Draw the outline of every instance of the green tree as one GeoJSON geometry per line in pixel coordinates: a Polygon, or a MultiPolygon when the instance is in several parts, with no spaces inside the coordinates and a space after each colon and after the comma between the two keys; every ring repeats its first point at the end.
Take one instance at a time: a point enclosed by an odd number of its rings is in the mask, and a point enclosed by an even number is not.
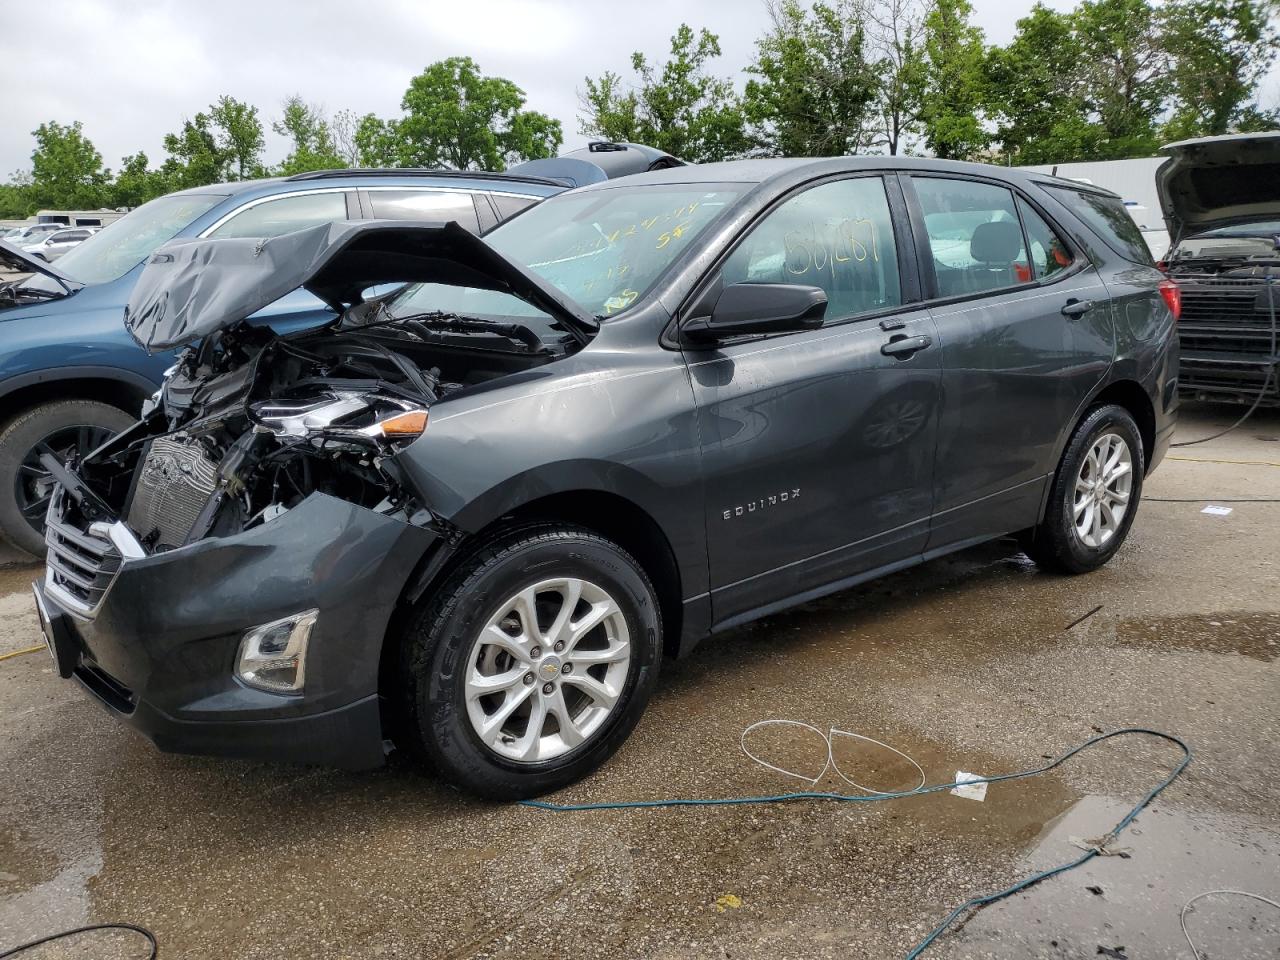
{"type": "Polygon", "coordinates": [[[402,139],[398,129],[398,121],[382,119],[370,113],[358,119],[353,136],[358,165],[364,167],[387,168],[400,166],[400,159],[402,139]]]}
{"type": "Polygon", "coordinates": [[[15,171],[10,178],[10,182],[0,185],[0,219],[23,219],[29,217],[38,209],[38,205],[32,200],[30,193],[30,174],[26,171],[15,171]]]}
{"type": "Polygon", "coordinates": [[[710,74],[709,63],[722,54],[717,36],[704,29],[696,33],[683,23],[672,38],[669,60],[659,68],[649,62],[644,53],[634,52],[631,60],[637,83],[625,90],[621,76],[609,71],[597,79],[585,78],[586,89],[581,94],[580,132],[588,136],[645,143],[692,162],[711,162],[743,154],[749,147],[742,102],[730,81],[710,74]]]}
{"type": "Polygon", "coordinates": [[[973,159],[989,145],[990,137],[981,120],[987,94],[985,76],[986,49],[981,29],[971,23],[972,7],[968,0],[935,0],[923,21],[923,47],[920,67],[913,79],[919,86],[919,117],[925,144],[937,157],[945,159],[973,159]]]}
{"type": "Polygon", "coordinates": [[[256,108],[224,94],[210,107],[209,118],[214,134],[216,144],[224,165],[224,171],[230,179],[242,180],[263,176],[261,158],[265,142],[264,130],[256,108]]]}
{"type": "Polygon", "coordinates": [[[182,128],[176,133],[166,134],[163,140],[164,148],[169,155],[162,166],[163,175],[175,190],[221,182],[226,179],[227,162],[211,127],[211,120],[208,114],[199,111],[192,119],[184,120],[182,128]]]}
{"type": "Polygon", "coordinates": [[[392,143],[400,166],[444,166],[456,169],[500,170],[517,161],[554,156],[562,142],[561,123],[544,114],[524,109],[526,98],[524,91],[509,79],[482,75],[479,66],[470,57],[455,57],[434,63],[412,79],[402,101],[403,119],[387,122],[363,120],[357,134],[364,158],[390,159],[392,143]]]}
{"type": "Polygon", "coordinates": [[[1057,12],[1038,2],[1029,15],[1018,21],[1016,35],[1008,46],[990,50],[986,65],[989,112],[997,127],[994,139],[1001,144],[1003,159],[1011,164],[1038,164],[1086,160],[1097,154],[1101,129],[1090,121],[1091,108],[1080,67],[1084,54],[1071,15],[1057,12]]]}
{"type": "Polygon", "coordinates": [[[101,154],[83,134],[82,124],[78,121],[66,126],[52,121],[39,126],[33,133],[37,145],[32,154],[31,182],[27,189],[28,201],[38,207],[69,209],[78,208],[89,209],[100,207],[106,201],[106,188],[111,173],[103,167],[101,154]]]}
{"type": "Polygon", "coordinates": [[[876,105],[879,121],[874,144],[885,147],[890,155],[896,155],[905,148],[907,139],[918,131],[922,87],[924,19],[925,9],[921,0],[877,0],[870,4],[866,12],[869,44],[878,82],[876,105]]]}
{"type": "Polygon", "coordinates": [[[766,154],[784,156],[839,156],[861,152],[870,142],[875,119],[874,103],[878,90],[877,73],[865,58],[866,40],[859,0],[835,0],[830,4],[818,2],[808,11],[796,0],[770,3],[772,27],[757,43],[756,58],[747,71],[756,77],[747,83],[742,105],[758,148],[766,154]]]}
{"type": "MultiPolygon", "coordinates": [[[[1268,126],[1262,113],[1251,103],[1259,83],[1276,60],[1278,37],[1275,15],[1280,7],[1274,0],[1167,0],[1158,11],[1164,49],[1171,58],[1170,76],[1173,110],[1162,135],[1168,139],[1224,134],[1245,127],[1268,126]]],[[[1276,119],[1273,113],[1269,125],[1274,126],[1276,119]]]]}
{"type": "Polygon", "coordinates": [[[306,103],[300,95],[294,94],[283,102],[281,119],[273,122],[272,127],[277,134],[289,138],[291,142],[291,151],[277,169],[277,173],[284,176],[315,170],[340,168],[345,165],[337,150],[328,121],[321,107],[306,103]]]}
{"type": "Polygon", "coordinates": [[[164,137],[164,146],[169,156],[160,169],[174,190],[216,183],[260,177],[266,174],[261,162],[265,140],[263,127],[255,107],[223,94],[205,111],[197,112],[193,118],[185,120],[181,129],[164,137]]]}
{"type": "Polygon", "coordinates": [[[1160,34],[1158,15],[1148,0],[1084,0],[1072,15],[1080,48],[1080,69],[1085,95],[1099,129],[1094,159],[1115,159],[1153,155],[1159,146],[1158,125],[1170,89],[1168,59],[1160,34]]]}
{"type": "Polygon", "coordinates": [[[169,182],[163,173],[149,168],[149,159],[143,151],[138,153],[125,157],[110,188],[110,202],[113,207],[136,207],[168,192],[171,188],[169,182]]]}

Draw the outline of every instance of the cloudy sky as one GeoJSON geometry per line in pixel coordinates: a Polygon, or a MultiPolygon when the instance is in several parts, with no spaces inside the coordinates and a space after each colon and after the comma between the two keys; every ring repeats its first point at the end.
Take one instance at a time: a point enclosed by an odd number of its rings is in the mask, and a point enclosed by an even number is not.
{"type": "MultiPolygon", "coordinates": [[[[661,57],[675,27],[683,20],[720,34],[724,53],[718,73],[735,75],[747,64],[767,18],[763,0],[643,0],[627,3],[605,0],[309,0],[287,4],[268,0],[150,0],[145,4],[122,0],[0,0],[0,178],[29,166],[33,129],[44,120],[80,121],[110,167],[117,167],[122,156],[142,148],[154,164],[163,159],[162,136],[224,93],[256,105],[268,126],[285,97],[295,92],[333,112],[345,108],[395,117],[408,79],[432,61],[455,55],[471,55],[485,72],[511,78],[527,92],[529,106],[561,119],[568,147],[579,145],[576,92],[585,77],[611,69],[627,74],[633,49],[661,57]]],[[[1005,42],[1034,0],[974,0],[977,20],[992,42],[1005,42]]],[[[268,161],[283,157],[283,141],[268,133],[268,161]]],[[[1066,9],[1071,0],[1054,0],[1052,5],[1066,9]]]]}

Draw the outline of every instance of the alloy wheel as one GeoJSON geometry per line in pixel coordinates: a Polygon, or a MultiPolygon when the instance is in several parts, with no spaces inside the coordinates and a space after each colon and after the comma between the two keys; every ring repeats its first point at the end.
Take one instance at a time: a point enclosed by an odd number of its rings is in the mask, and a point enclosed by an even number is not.
{"type": "Polygon", "coordinates": [[[1096,549],[1104,548],[1117,533],[1129,508],[1133,478],[1133,460],[1128,443],[1119,434],[1107,433],[1096,439],[1083,461],[1075,483],[1073,498],[1073,522],[1076,535],[1084,545],[1096,549]]]}
{"type": "Polygon", "coordinates": [[[586,742],[607,722],[621,698],[632,655],[629,631],[621,607],[604,588],[581,578],[564,577],[533,583],[498,606],[473,643],[466,662],[465,692],[467,713],[474,732],[487,749],[507,759],[525,763],[543,762],[564,755],[586,742]]]}
{"type": "Polygon", "coordinates": [[[78,452],[83,453],[93,450],[112,436],[114,431],[102,427],[87,425],[72,425],[59,428],[46,436],[27,452],[16,474],[14,496],[23,518],[36,532],[43,533],[46,514],[55,483],[54,478],[40,461],[41,454],[53,454],[60,462],[64,462],[78,452]]]}

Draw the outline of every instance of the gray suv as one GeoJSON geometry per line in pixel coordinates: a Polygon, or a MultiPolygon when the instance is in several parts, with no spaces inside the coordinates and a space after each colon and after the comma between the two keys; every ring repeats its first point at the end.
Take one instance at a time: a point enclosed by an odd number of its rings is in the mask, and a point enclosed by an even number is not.
{"type": "Polygon", "coordinates": [[[986,166],[897,158],[744,161],[661,170],[553,196],[479,238],[454,224],[372,222],[322,226],[276,238],[174,241],[152,255],[128,305],[128,329],[150,351],[182,351],[155,403],[135,426],[71,465],[43,458],[56,480],[47,575],[35,592],[57,666],[163,749],[363,767],[381,763],[388,737],[464,788],[489,797],[525,797],[557,788],[593,770],[626,740],[655,687],[664,656],[682,656],[709,634],[1011,532],[1044,568],[1085,574],[1120,550],[1138,510],[1144,479],[1168,449],[1177,403],[1176,300],[1117,196],[1082,184],[986,166]],[[243,321],[266,303],[301,284],[340,315],[322,328],[281,336],[243,321]],[[392,281],[409,287],[365,300],[362,291],[392,281]]]}

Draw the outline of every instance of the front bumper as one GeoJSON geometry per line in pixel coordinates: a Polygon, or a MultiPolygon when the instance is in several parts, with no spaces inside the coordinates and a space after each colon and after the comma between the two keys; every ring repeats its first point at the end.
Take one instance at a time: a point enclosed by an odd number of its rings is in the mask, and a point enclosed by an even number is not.
{"type": "Polygon", "coordinates": [[[89,608],[58,588],[53,576],[35,586],[55,660],[117,717],[140,731],[164,751],[323,764],[355,769],[380,765],[384,752],[378,693],[379,661],[389,619],[410,573],[436,537],[432,532],[322,494],[314,494],[287,514],[243,534],[203,541],[169,552],[119,561],[89,608]],[[311,608],[320,610],[308,649],[306,689],[299,695],[282,695],[249,688],[233,676],[237,649],[245,630],[311,608]]]}

